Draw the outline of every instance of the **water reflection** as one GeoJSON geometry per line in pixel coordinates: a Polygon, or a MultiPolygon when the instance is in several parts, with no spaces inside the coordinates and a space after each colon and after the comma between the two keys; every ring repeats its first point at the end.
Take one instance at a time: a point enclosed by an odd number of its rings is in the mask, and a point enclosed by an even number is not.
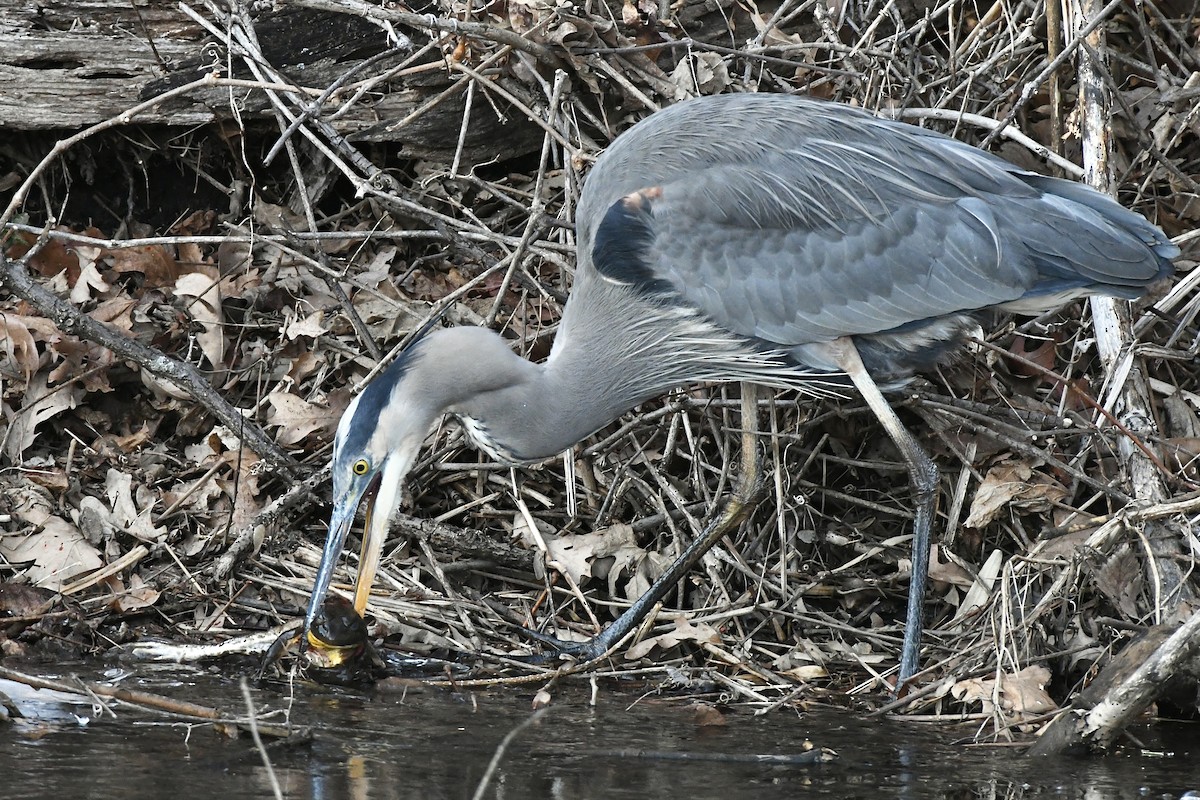
{"type": "MultiPolygon", "coordinates": [[[[1177,798],[1200,783],[1194,768],[1198,740],[1195,726],[1155,726],[1138,733],[1145,744],[1166,754],[1155,758],[1133,752],[1101,760],[1025,759],[1014,750],[956,744],[966,731],[907,722],[859,720],[837,712],[799,713],[780,710],[764,718],[734,708],[719,726],[681,701],[640,700],[611,688],[589,707],[586,694],[560,693],[548,714],[513,740],[487,788],[488,798],[723,798],[821,797],[838,798],[1177,798]],[[637,751],[722,755],[800,753],[808,742],[838,751],[837,762],[802,768],[700,760],[680,761],[636,756],[637,751]]],[[[300,800],[407,798],[458,800],[471,797],[500,741],[531,714],[532,692],[512,689],[468,695],[421,689],[371,696],[332,689],[301,687],[295,700],[271,691],[254,693],[260,708],[290,709],[293,724],[313,726],[311,742],[266,744],[283,796],[300,800]]],[[[146,721],[145,717],[119,711],[117,719],[101,716],[84,727],[51,718],[0,727],[0,796],[14,800],[53,797],[152,799],[213,798],[220,800],[274,797],[270,778],[249,738],[225,739],[208,727],[146,721]]],[[[243,704],[234,682],[198,673],[190,684],[157,690],[182,699],[236,710],[243,704]]]]}

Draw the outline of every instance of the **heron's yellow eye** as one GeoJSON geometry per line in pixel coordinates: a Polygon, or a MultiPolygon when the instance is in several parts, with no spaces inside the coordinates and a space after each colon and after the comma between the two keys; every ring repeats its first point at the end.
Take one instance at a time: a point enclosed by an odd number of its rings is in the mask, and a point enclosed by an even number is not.
{"type": "Polygon", "coordinates": [[[361,476],[366,474],[369,470],[369,463],[364,459],[358,459],[352,466],[352,470],[355,475],[361,476]]]}

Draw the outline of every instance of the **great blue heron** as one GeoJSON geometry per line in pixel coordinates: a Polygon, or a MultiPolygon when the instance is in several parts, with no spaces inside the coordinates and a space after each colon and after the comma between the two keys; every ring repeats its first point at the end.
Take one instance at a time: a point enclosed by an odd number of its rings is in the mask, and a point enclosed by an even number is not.
{"type": "MultiPolygon", "coordinates": [[[[863,396],[905,458],[916,498],[910,591],[900,681],[916,669],[937,469],[880,394],[878,383],[897,384],[941,358],[987,310],[1039,313],[1093,292],[1134,299],[1169,273],[1179,251],[1154,224],[1086,186],[1033,173],[951,138],[839,104],[794,96],[739,93],[685,101],[653,114],[617,138],[589,172],[576,215],[579,264],[551,354],[541,365],[521,358],[491,329],[465,327],[437,330],[414,343],[350,404],[336,432],[332,469],[334,508],[306,619],[311,629],[361,500],[369,498],[354,604],[362,613],[403,481],[432,425],[445,413],[457,417],[476,446],[501,462],[534,462],[554,457],[638,404],[680,386],[702,382],[743,381],[744,419],[753,420],[753,383],[826,395],[854,386],[863,396]]],[[[632,608],[576,654],[594,658],[619,641],[718,539],[748,501],[753,481],[744,477],[730,505],[632,608]]],[[[744,472],[756,468],[754,443],[743,436],[744,472]]]]}

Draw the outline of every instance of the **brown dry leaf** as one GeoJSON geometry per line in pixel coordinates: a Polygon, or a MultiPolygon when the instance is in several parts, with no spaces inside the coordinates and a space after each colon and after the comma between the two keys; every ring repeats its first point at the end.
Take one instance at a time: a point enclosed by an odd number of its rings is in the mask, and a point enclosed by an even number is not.
{"type": "Polygon", "coordinates": [[[30,472],[28,477],[31,482],[55,493],[64,493],[70,488],[73,477],[69,477],[65,469],[54,466],[40,466],[39,468],[30,472]]]}
{"type": "Polygon", "coordinates": [[[266,397],[272,408],[268,416],[267,426],[275,426],[280,428],[276,438],[280,445],[289,446],[297,444],[310,434],[319,430],[331,430],[336,426],[337,420],[326,407],[310,403],[297,396],[281,390],[275,390],[266,397]]]}
{"type": "Polygon", "coordinates": [[[1200,476],[1200,437],[1175,437],[1164,440],[1163,445],[1164,454],[1170,465],[1175,467],[1178,471],[1186,477],[1193,480],[1200,476]]]}
{"type": "Polygon", "coordinates": [[[762,46],[766,47],[791,45],[802,46],[806,43],[803,37],[797,34],[785,34],[778,26],[774,26],[767,30],[769,18],[760,11],[755,3],[747,2],[748,8],[752,9],[748,15],[757,32],[762,38],[762,46]]]}
{"type": "MultiPolygon", "coordinates": [[[[509,0],[505,5],[507,13],[507,20],[510,29],[521,34],[527,34],[537,26],[541,18],[546,15],[548,7],[545,3],[528,0],[509,0]]],[[[456,60],[460,61],[467,57],[464,52],[467,42],[460,42],[458,51],[461,56],[456,60]]]]}
{"type": "MultiPolygon", "coordinates": [[[[407,329],[419,317],[412,300],[400,291],[385,274],[379,282],[373,285],[366,275],[360,276],[366,286],[373,286],[374,291],[360,291],[355,294],[352,301],[355,310],[367,325],[373,336],[384,339],[394,338],[399,332],[407,329]]],[[[449,293],[450,289],[438,295],[439,298],[449,293]]]]}
{"type": "MultiPolygon", "coordinates": [[[[1076,556],[1078,550],[1085,545],[1098,526],[1086,526],[1079,529],[1056,536],[1052,539],[1040,541],[1032,554],[1039,559],[1061,559],[1065,562],[1076,556]]],[[[1063,512],[1061,522],[1056,514],[1055,525],[1061,525],[1072,520],[1068,512],[1063,512]]]]}
{"type": "Polygon", "coordinates": [[[226,495],[222,487],[216,480],[206,480],[199,487],[195,486],[195,480],[180,481],[162,492],[162,503],[164,507],[176,507],[178,511],[205,513],[213,509],[217,499],[226,495]]]}
{"type": "Polygon", "coordinates": [[[982,528],[996,519],[1007,505],[1014,505],[1031,510],[1041,510],[1049,507],[1052,501],[1060,501],[1066,497],[1066,489],[1044,473],[1034,473],[1031,466],[1022,462],[1004,461],[991,468],[978,488],[972,503],[970,513],[964,525],[971,528],[982,528]]]}
{"type": "Polygon", "coordinates": [[[92,318],[105,323],[110,326],[126,332],[133,331],[133,322],[131,316],[133,310],[137,305],[137,300],[119,295],[106,299],[97,305],[89,314],[92,318]]]}
{"type": "Polygon", "coordinates": [[[1172,209],[1183,219],[1193,222],[1200,222],[1200,197],[1196,193],[1184,189],[1174,193],[1172,197],[1172,209]]]}
{"type": "Polygon", "coordinates": [[[261,224],[275,230],[305,230],[305,220],[301,215],[284,206],[270,203],[259,199],[253,204],[254,218],[261,224]]]}
{"type": "Polygon", "coordinates": [[[794,667],[780,672],[779,674],[786,676],[798,681],[810,681],[829,677],[829,672],[825,667],[814,664],[794,667]]]}
{"type": "Polygon", "coordinates": [[[639,547],[631,546],[613,554],[614,564],[608,575],[609,591],[614,596],[618,595],[617,583],[619,578],[628,577],[621,588],[621,595],[633,601],[645,594],[656,579],[669,568],[674,559],[651,551],[646,551],[639,547]]]}
{"type": "Polygon", "coordinates": [[[961,681],[951,687],[952,695],[965,703],[977,701],[982,703],[984,713],[990,714],[995,712],[997,702],[1001,711],[1021,715],[1040,715],[1054,710],[1058,707],[1043,688],[1050,679],[1050,672],[1045,667],[1038,665],[1025,668],[1015,674],[1003,673],[998,680],[978,678],[961,681]]]}
{"type": "Polygon", "coordinates": [[[638,545],[633,528],[625,524],[619,524],[587,534],[561,536],[545,535],[548,560],[551,566],[567,574],[577,583],[588,576],[608,580],[610,594],[618,597],[618,583],[622,577],[627,577],[623,590],[626,597],[640,597],[659,572],[657,561],[649,559],[650,554],[638,545]]]}
{"type": "Polygon", "coordinates": [[[1130,545],[1124,543],[1112,556],[1107,559],[1094,576],[1095,585],[1112,603],[1118,607],[1126,618],[1135,619],[1139,616],[1139,601],[1144,586],[1142,571],[1138,559],[1130,545]]]}
{"type": "Polygon", "coordinates": [[[285,319],[290,319],[285,328],[285,337],[291,341],[303,336],[314,339],[327,332],[328,328],[322,325],[323,313],[319,311],[302,318],[294,316],[285,310],[285,319]]]}
{"type": "Polygon", "coordinates": [[[181,269],[189,269],[197,265],[210,263],[203,257],[203,252],[198,244],[194,243],[182,243],[177,246],[177,260],[181,269]]]}
{"type": "Polygon", "coordinates": [[[224,240],[217,246],[216,266],[221,274],[235,274],[242,271],[248,270],[253,261],[253,245],[247,242],[224,240]]]}
{"type": "Polygon", "coordinates": [[[115,605],[120,612],[127,612],[151,606],[157,602],[161,593],[156,589],[145,583],[135,571],[130,577],[129,587],[121,590],[117,594],[115,605]]]}
{"type": "Polygon", "coordinates": [[[131,453],[142,447],[153,438],[154,432],[144,420],[141,427],[136,431],[126,436],[113,436],[111,440],[119,449],[126,453],[131,453]]]}
{"type": "MultiPolygon", "coordinates": [[[[212,230],[218,216],[214,211],[206,209],[196,211],[176,223],[170,228],[169,233],[176,236],[185,235],[196,235],[206,233],[212,230]]],[[[198,245],[190,244],[181,244],[180,249],[180,260],[198,263],[200,259],[193,257],[189,254],[185,256],[184,251],[190,248],[198,249],[198,245]]]]}
{"type": "Polygon", "coordinates": [[[386,281],[390,283],[394,265],[399,257],[398,248],[392,245],[381,245],[367,261],[358,268],[356,283],[360,286],[375,287],[386,281]]]}
{"type": "MultiPolygon", "coordinates": [[[[293,385],[299,385],[310,375],[326,362],[325,358],[307,350],[293,357],[291,365],[287,372],[287,378],[291,380],[293,385]]],[[[330,397],[330,406],[335,405],[330,397]]]]}
{"type": "Polygon", "coordinates": [[[625,0],[622,7],[622,21],[625,26],[634,26],[639,20],[639,12],[637,7],[632,0],[625,0]]]}
{"type": "Polygon", "coordinates": [[[48,590],[22,584],[0,582],[0,617],[29,617],[44,614],[54,606],[55,594],[48,590]]]}
{"type": "Polygon", "coordinates": [[[101,499],[88,495],[80,499],[78,509],[72,512],[72,520],[79,530],[90,543],[100,547],[114,537],[114,525],[111,512],[101,499]]]}
{"type": "Polygon", "coordinates": [[[51,383],[60,384],[75,381],[81,385],[85,393],[111,391],[107,370],[97,368],[113,364],[116,359],[112,351],[93,343],[65,335],[50,346],[51,352],[62,360],[49,372],[48,379],[51,383]]]}
{"type": "Polygon", "coordinates": [[[112,510],[110,521],[117,528],[125,531],[142,541],[153,543],[163,538],[168,532],[166,527],[155,527],[150,519],[156,498],[150,495],[150,490],[140,484],[137,490],[139,496],[135,502],[132,476],[114,469],[109,469],[106,478],[105,490],[112,510]],[[138,509],[139,501],[142,506],[141,510],[138,509]]]}
{"type": "Polygon", "coordinates": [[[680,100],[699,95],[717,94],[730,85],[730,78],[725,60],[719,54],[708,52],[699,52],[681,60],[669,77],[675,86],[675,99],[680,100]]]}
{"type": "MultiPolygon", "coordinates": [[[[52,239],[40,247],[30,260],[30,267],[44,278],[65,275],[62,284],[65,288],[77,277],[79,269],[79,261],[73,246],[69,247],[64,241],[52,239]]],[[[29,248],[18,246],[9,253],[9,257],[19,257],[24,255],[29,248]]]]}
{"type": "Polygon", "coordinates": [[[595,559],[610,556],[631,544],[637,546],[631,526],[619,524],[592,533],[550,537],[546,539],[548,556],[556,568],[568,574],[576,582],[593,576],[592,567],[595,559]]]}
{"type": "MultiPolygon", "coordinates": [[[[264,286],[262,274],[259,270],[247,269],[223,276],[220,281],[220,291],[223,298],[238,297],[247,300],[255,299],[260,291],[264,290],[269,291],[272,287],[264,286]]],[[[311,304],[323,306],[327,304],[336,305],[337,299],[326,293],[322,293],[307,299],[311,304]]],[[[205,269],[211,271],[207,274],[218,274],[220,271],[206,264],[205,269]]],[[[324,283],[320,283],[321,288],[327,288],[324,283]]]]}
{"type": "Polygon", "coordinates": [[[870,643],[863,641],[851,644],[837,639],[818,643],[812,641],[811,646],[816,650],[824,654],[824,662],[829,663],[843,662],[848,663],[879,664],[891,657],[883,651],[874,651],[870,643]]]}
{"type": "Polygon", "coordinates": [[[1046,371],[1052,371],[1056,365],[1057,349],[1058,342],[1054,339],[1031,339],[1018,335],[1014,339],[1010,347],[1010,352],[1042,369],[1040,370],[1021,361],[1009,360],[1010,368],[1013,374],[1029,378],[1046,379],[1046,371]]]}
{"type": "Polygon", "coordinates": [[[830,659],[830,653],[824,648],[822,644],[803,636],[797,636],[793,647],[788,651],[776,657],[772,663],[772,669],[781,673],[803,673],[815,666],[824,674],[824,666],[830,659]]]}
{"type": "Polygon", "coordinates": [[[159,377],[144,369],[138,372],[138,376],[143,385],[159,396],[179,400],[194,400],[193,396],[186,390],[178,386],[173,382],[159,377]]]}
{"type": "MultiPolygon", "coordinates": [[[[1166,418],[1166,432],[1172,440],[1178,438],[1195,440],[1200,438],[1200,400],[1196,400],[1195,396],[1180,389],[1176,389],[1162,398],[1162,403],[1166,418]]],[[[1193,452],[1200,455],[1200,442],[1193,452]]]]}
{"type": "Polygon", "coordinates": [[[52,344],[64,338],[63,334],[51,320],[42,317],[13,315],[19,317],[33,336],[36,342],[52,344]]]}
{"type": "Polygon", "coordinates": [[[34,337],[28,326],[25,317],[19,315],[0,313],[0,373],[12,375],[23,374],[27,384],[38,368],[40,358],[34,337]]]}
{"type": "Polygon", "coordinates": [[[212,465],[212,461],[220,455],[223,450],[220,437],[214,431],[183,448],[184,455],[189,463],[206,468],[212,465]]]}
{"type": "Polygon", "coordinates": [[[40,373],[33,376],[25,388],[24,404],[9,422],[9,426],[4,442],[4,454],[11,463],[21,463],[22,455],[34,442],[38,434],[37,428],[40,424],[62,412],[77,407],[81,390],[75,383],[51,388],[47,386],[45,375],[40,373]]]}
{"type": "Polygon", "coordinates": [[[113,270],[121,274],[135,272],[145,276],[143,289],[169,288],[176,285],[181,269],[169,247],[161,245],[145,245],[147,246],[114,249],[107,253],[113,270]]]}
{"type": "Polygon", "coordinates": [[[384,334],[389,335],[402,328],[405,318],[409,316],[406,312],[408,301],[399,290],[388,282],[380,283],[375,292],[360,292],[355,295],[353,302],[354,307],[374,335],[384,334]],[[395,322],[399,316],[401,324],[395,322]]]}
{"type": "MultiPolygon", "coordinates": [[[[222,479],[218,483],[233,500],[233,508],[230,522],[233,530],[239,531],[249,526],[262,509],[264,504],[259,500],[259,459],[251,454],[245,453],[238,464],[239,468],[239,477],[237,481],[222,479]]],[[[257,541],[255,551],[262,542],[257,541]]]]}
{"type": "Polygon", "coordinates": [[[221,461],[234,469],[240,469],[240,477],[236,480],[229,478],[209,478],[197,485],[195,480],[180,481],[163,494],[162,503],[169,506],[182,502],[182,507],[200,511],[214,508],[218,498],[227,497],[233,501],[233,511],[230,523],[235,530],[239,530],[262,509],[258,498],[259,490],[258,457],[246,450],[239,450],[237,441],[225,441],[226,429],[219,426],[197,442],[184,448],[184,453],[188,462],[203,468],[209,468],[221,461]]]}
{"type": "Polygon", "coordinates": [[[174,285],[177,296],[195,298],[188,303],[189,314],[202,326],[203,330],[196,338],[201,349],[211,365],[215,368],[223,367],[225,346],[221,314],[221,296],[220,285],[213,267],[180,276],[174,285]]]}
{"type": "Polygon", "coordinates": [[[73,303],[80,304],[87,302],[92,298],[92,290],[101,293],[108,292],[111,288],[103,279],[96,267],[96,260],[102,252],[100,247],[88,245],[76,245],[73,249],[78,257],[80,268],[80,273],[71,288],[69,297],[73,303]]]}
{"type": "Polygon", "coordinates": [[[684,642],[694,642],[698,644],[716,644],[720,643],[720,636],[716,629],[707,624],[696,625],[685,619],[676,619],[676,629],[660,635],[648,638],[627,649],[625,656],[626,660],[637,660],[646,656],[656,647],[665,650],[669,650],[684,642]]]}
{"type": "Polygon", "coordinates": [[[13,488],[6,493],[12,504],[14,515],[24,523],[35,528],[35,532],[26,535],[8,534],[0,537],[0,553],[9,563],[20,564],[31,563],[23,575],[36,586],[56,592],[73,578],[101,567],[103,563],[98,552],[74,525],[53,514],[50,502],[45,495],[26,486],[13,488]]]}
{"type": "Polygon", "coordinates": [[[933,582],[948,584],[966,589],[970,588],[975,583],[972,575],[963,567],[952,561],[943,561],[941,557],[942,551],[940,545],[934,544],[931,549],[928,573],[928,579],[933,582]]]}
{"type": "Polygon", "coordinates": [[[98,552],[74,526],[57,516],[51,516],[46,519],[40,530],[27,536],[7,535],[0,539],[0,552],[9,563],[18,564],[32,562],[23,575],[36,586],[54,591],[58,591],[73,578],[101,567],[103,563],[98,552]]]}

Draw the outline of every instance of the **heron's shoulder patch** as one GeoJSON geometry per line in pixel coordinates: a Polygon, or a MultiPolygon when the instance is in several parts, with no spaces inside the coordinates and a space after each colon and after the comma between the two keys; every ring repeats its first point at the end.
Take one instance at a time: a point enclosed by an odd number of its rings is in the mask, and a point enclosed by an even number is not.
{"type": "Polygon", "coordinates": [[[593,264],[598,273],[607,279],[645,292],[658,293],[671,291],[673,286],[656,274],[648,257],[655,236],[652,211],[653,204],[662,194],[660,187],[651,187],[622,197],[609,207],[596,231],[591,255],[593,264]]]}

